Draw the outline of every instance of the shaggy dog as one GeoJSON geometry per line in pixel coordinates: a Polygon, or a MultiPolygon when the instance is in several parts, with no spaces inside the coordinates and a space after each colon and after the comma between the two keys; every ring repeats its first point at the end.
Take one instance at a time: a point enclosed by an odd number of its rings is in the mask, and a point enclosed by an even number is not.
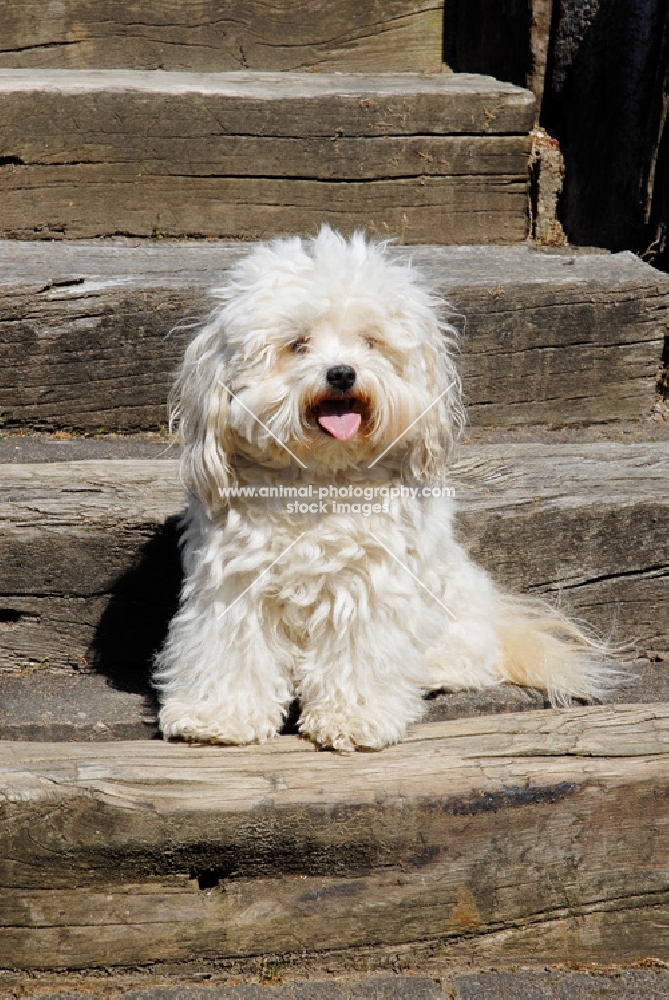
{"type": "Polygon", "coordinates": [[[478,688],[507,682],[544,688],[554,705],[602,695],[611,679],[602,647],[544,604],[500,593],[453,537],[453,504],[445,488],[449,456],[463,418],[453,330],[444,319],[444,306],[431,295],[409,263],[390,260],[384,245],[368,244],[360,233],[348,241],[326,227],[312,242],[291,238],[256,247],[233,271],[208,322],[188,348],[172,399],[172,417],[178,419],[183,447],[181,475],[190,496],[182,540],[185,577],[180,607],[156,664],[155,682],[161,699],[160,724],[165,737],[242,744],[276,736],[295,696],[301,707],[299,730],[318,744],[341,750],[382,747],[400,740],[424,711],[423,694],[440,689],[478,688]]]}

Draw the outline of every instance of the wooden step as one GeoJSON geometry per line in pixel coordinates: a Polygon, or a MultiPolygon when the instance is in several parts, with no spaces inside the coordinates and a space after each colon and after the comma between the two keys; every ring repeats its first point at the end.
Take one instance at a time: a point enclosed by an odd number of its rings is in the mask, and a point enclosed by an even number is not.
{"type": "MultiPolygon", "coordinates": [[[[17,670],[0,670],[0,740],[56,742],[65,741],[98,742],[158,739],[157,699],[147,679],[140,691],[141,677],[112,679],[97,673],[37,666],[17,670]]],[[[498,687],[431,694],[425,700],[424,722],[434,722],[485,715],[504,714],[551,708],[544,692],[504,683],[498,687]]],[[[654,650],[631,661],[629,679],[616,688],[607,699],[607,704],[654,704],[669,701],[669,651],[654,650]]],[[[293,705],[283,727],[283,733],[296,734],[299,705],[293,705]]]]}
{"type": "Polygon", "coordinates": [[[647,707],[589,708],[488,717],[415,727],[407,743],[373,754],[317,753],[309,743],[287,736],[250,748],[192,747],[149,742],[106,744],[0,743],[0,967],[27,969],[80,968],[292,954],[296,961],[357,950],[430,945],[446,958],[483,962],[636,962],[665,955],[669,946],[669,705],[647,707]]]}
{"type": "MultiPolygon", "coordinates": [[[[184,503],[175,461],[110,461],[3,466],[0,480],[0,666],[16,670],[30,666],[95,668],[129,690],[144,690],[151,656],[162,643],[168,621],[175,609],[180,582],[177,522],[184,503]]],[[[668,442],[606,443],[466,446],[453,471],[461,536],[474,556],[503,586],[561,597],[562,604],[605,632],[614,627],[618,640],[635,640],[641,651],[669,649],[667,584],[669,560],[668,442]]]]}
{"type": "Polygon", "coordinates": [[[114,0],[70,0],[65,4],[51,4],[46,15],[43,0],[0,0],[0,67],[85,69],[110,68],[206,71],[254,70],[400,71],[435,71],[442,60],[443,0],[317,0],[275,0],[261,5],[255,0],[234,0],[223,5],[217,0],[146,0],[119,3],[114,0]]]}
{"type": "Polygon", "coordinates": [[[150,692],[129,692],[112,688],[104,676],[77,672],[38,669],[11,673],[0,672],[0,740],[57,741],[151,740],[157,733],[156,707],[150,692]]]}
{"type": "MultiPolygon", "coordinates": [[[[196,321],[210,309],[209,290],[224,282],[226,269],[248,248],[234,244],[152,242],[139,245],[123,241],[68,243],[0,242],[0,410],[6,425],[120,431],[156,428],[165,423],[168,387],[196,321]]],[[[461,364],[471,427],[519,427],[537,425],[578,425],[640,417],[650,414],[661,356],[669,297],[669,278],[630,254],[548,253],[522,247],[415,247],[410,255],[434,288],[453,303],[455,325],[464,332],[461,364]]],[[[408,253],[399,247],[392,254],[408,253]]]]}
{"type": "MultiPolygon", "coordinates": [[[[158,737],[156,696],[147,682],[142,690],[125,691],[102,674],[37,667],[15,671],[0,671],[0,740],[103,742],[113,740],[145,740],[158,737]]],[[[544,692],[508,685],[477,691],[443,692],[426,698],[425,721],[440,721],[472,716],[535,710],[548,707],[544,692]]],[[[663,682],[667,669],[655,671],[650,663],[635,660],[635,673],[643,673],[643,684],[616,691],[617,702],[659,702],[669,699],[669,677],[666,683],[653,684],[654,674],[663,682]]],[[[288,714],[284,731],[296,734],[297,707],[288,714]]],[[[134,688],[139,688],[141,678],[135,677],[134,688]]]]}
{"type": "Polygon", "coordinates": [[[360,228],[409,243],[514,243],[527,233],[528,155],[535,100],[531,92],[484,77],[464,74],[434,74],[172,73],[119,70],[0,70],[3,127],[0,139],[0,235],[13,238],[79,238],[111,235],[264,238],[282,232],[314,233],[325,220],[346,233],[360,228]]]}

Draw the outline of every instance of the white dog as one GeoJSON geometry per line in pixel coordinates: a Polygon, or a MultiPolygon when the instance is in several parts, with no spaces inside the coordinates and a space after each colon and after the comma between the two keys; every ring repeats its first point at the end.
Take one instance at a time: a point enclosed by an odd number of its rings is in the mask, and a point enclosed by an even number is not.
{"type": "Polygon", "coordinates": [[[183,443],[182,476],[190,495],[183,536],[184,584],[180,607],[158,660],[155,680],[161,699],[160,723],[164,736],[237,744],[266,740],[277,733],[295,696],[301,705],[300,731],[320,745],[341,749],[378,748],[403,739],[408,724],[422,717],[424,693],[440,689],[478,688],[507,681],[546,689],[553,703],[568,704],[570,696],[599,697],[611,682],[603,648],[545,605],[501,594],[454,539],[452,500],[442,495],[452,443],[463,422],[453,331],[441,317],[443,305],[429,294],[409,264],[390,261],[383,245],[368,244],[359,233],[348,242],[327,227],[311,242],[293,238],[258,246],[234,270],[209,321],[188,348],[172,400],[183,443]]]}

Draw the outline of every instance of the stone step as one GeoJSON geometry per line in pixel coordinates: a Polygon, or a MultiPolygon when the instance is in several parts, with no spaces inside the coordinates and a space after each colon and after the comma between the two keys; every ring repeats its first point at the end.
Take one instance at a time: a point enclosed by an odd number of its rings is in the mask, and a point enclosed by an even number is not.
{"type": "MultiPolygon", "coordinates": [[[[110,460],[3,466],[0,481],[0,667],[17,671],[35,667],[95,669],[127,691],[145,692],[150,658],[163,641],[168,620],[175,610],[180,583],[177,522],[184,503],[175,460],[110,460]]],[[[635,640],[640,651],[669,649],[667,584],[669,561],[669,504],[667,486],[669,442],[629,443],[465,445],[452,474],[459,508],[458,530],[473,555],[505,587],[561,597],[562,605],[606,633],[614,627],[617,640],[635,640]]]]}
{"type": "Polygon", "coordinates": [[[123,2],[116,0],[75,0],[50,4],[46,17],[43,0],[0,0],[0,67],[86,69],[124,68],[209,72],[240,70],[384,71],[433,71],[441,66],[444,0],[319,0],[272,0],[261,5],[255,0],[233,0],[222,5],[219,0],[146,0],[123,2]]]}
{"type": "Polygon", "coordinates": [[[529,131],[533,124],[535,97],[528,91],[475,74],[435,74],[175,73],[120,70],[0,70],[3,127],[0,142],[0,236],[15,238],[81,238],[113,235],[257,239],[283,232],[314,233],[325,220],[344,232],[363,229],[414,244],[512,243],[524,239],[527,229],[529,131]]]}
{"type": "Polygon", "coordinates": [[[117,743],[0,743],[0,968],[34,970],[126,967],[161,962],[290,960],[323,968],[404,950],[487,966],[503,963],[636,963],[664,956],[669,945],[669,867],[665,842],[669,811],[669,704],[651,706],[597,707],[503,715],[416,726],[406,743],[374,754],[320,753],[297,737],[283,736],[261,746],[238,748],[180,746],[148,741],[117,743]]]}
{"type": "MultiPolygon", "coordinates": [[[[278,963],[266,963],[266,977],[261,974],[248,983],[235,976],[226,977],[235,985],[211,986],[211,974],[163,977],[147,970],[128,988],[131,977],[113,975],[111,969],[104,973],[106,994],[117,1000],[444,1000],[445,995],[451,1000],[472,999],[491,995],[476,992],[478,983],[474,977],[462,976],[463,993],[456,991],[449,976],[447,983],[452,992],[443,993],[441,978],[416,975],[376,974],[340,977],[312,978],[283,985],[277,969],[282,965],[278,963]]],[[[26,985],[25,976],[5,975],[7,983],[20,982],[22,1000],[34,997],[40,1000],[97,1000],[98,994],[80,992],[82,987],[99,985],[100,976],[76,973],[76,992],[64,991],[58,982],[56,991],[45,992],[43,972],[39,976],[39,993],[33,994],[26,985]]],[[[669,971],[665,976],[630,972],[625,981],[630,985],[650,988],[669,981],[669,971]]],[[[522,977],[520,983],[535,983],[540,987],[557,982],[561,985],[567,977],[522,977]]],[[[645,992],[634,993],[635,1000],[644,1000],[652,994],[645,992]]],[[[585,996],[581,994],[565,993],[564,1000],[585,996]]],[[[504,976],[492,978],[494,984],[506,982],[504,976]]],[[[607,977],[599,983],[608,986],[613,980],[607,977]]],[[[612,1000],[617,1000],[619,993],[611,993],[612,1000]]]]}
{"type": "MultiPolygon", "coordinates": [[[[118,241],[62,243],[0,241],[0,411],[6,425],[133,432],[165,425],[168,387],[196,322],[210,309],[209,291],[224,281],[226,270],[247,248],[234,244],[155,242],[118,241]]],[[[540,252],[525,244],[517,247],[416,247],[409,253],[436,291],[453,303],[453,322],[463,332],[461,366],[471,427],[578,426],[650,415],[666,329],[669,278],[628,253],[613,254],[540,252]]],[[[409,254],[398,246],[391,254],[409,254]]]]}
{"type": "Polygon", "coordinates": [[[111,969],[87,972],[39,973],[29,977],[24,973],[0,970],[0,987],[3,983],[23,1000],[97,1000],[102,982],[106,994],[117,1000],[603,1000],[661,1000],[669,995],[669,971],[659,959],[651,960],[643,966],[575,969],[553,962],[549,968],[512,965],[471,970],[464,961],[459,967],[432,959],[427,972],[416,971],[426,963],[411,957],[416,948],[395,949],[378,971],[364,973],[343,969],[336,974],[330,961],[330,972],[321,970],[307,978],[295,977],[290,959],[256,960],[253,970],[245,974],[225,968],[214,962],[169,975],[158,969],[143,968],[114,974],[111,969]]]}

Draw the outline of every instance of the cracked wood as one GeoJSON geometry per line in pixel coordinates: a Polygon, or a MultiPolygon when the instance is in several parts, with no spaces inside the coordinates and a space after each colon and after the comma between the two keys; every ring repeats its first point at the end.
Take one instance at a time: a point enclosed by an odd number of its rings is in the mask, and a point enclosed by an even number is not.
{"type": "Polygon", "coordinates": [[[347,233],[360,228],[409,243],[513,243],[523,239],[527,230],[528,132],[533,122],[534,98],[530,92],[480,76],[447,74],[354,75],[244,72],[221,74],[163,73],[120,71],[0,71],[3,129],[0,150],[0,233],[10,238],[93,237],[118,234],[262,239],[285,231],[312,233],[326,220],[347,233]]]}
{"type": "Polygon", "coordinates": [[[275,0],[261,5],[255,0],[234,0],[222,6],[217,0],[161,0],[160,6],[151,0],[70,0],[65,4],[51,4],[45,18],[43,0],[0,0],[0,66],[10,68],[60,68],[71,69],[112,68],[208,71],[253,70],[324,70],[369,72],[432,71],[441,68],[443,0],[367,0],[363,4],[348,0],[320,0],[314,17],[314,0],[275,0]]]}
{"type": "MultiPolygon", "coordinates": [[[[28,662],[95,668],[137,690],[145,680],[151,657],[162,642],[167,622],[175,610],[180,580],[176,522],[184,504],[175,462],[163,461],[108,461],[4,466],[0,494],[0,601],[7,620],[0,628],[0,665],[15,669],[28,662]]],[[[458,532],[470,552],[504,587],[559,596],[563,605],[606,633],[615,626],[614,638],[638,643],[642,649],[665,649],[669,640],[667,585],[669,578],[669,510],[666,487],[669,444],[526,445],[466,446],[452,472],[458,504],[458,532]]]]}
{"type": "MultiPolygon", "coordinates": [[[[194,328],[188,324],[207,315],[210,289],[224,282],[227,269],[246,249],[238,244],[174,243],[160,241],[138,247],[127,242],[66,244],[0,242],[0,409],[7,424],[130,431],[155,428],[166,422],[166,402],[170,380],[194,328]]],[[[412,249],[411,256],[433,289],[453,303],[453,322],[463,334],[461,366],[470,422],[475,427],[579,424],[639,417],[650,410],[662,351],[669,294],[669,278],[628,254],[548,254],[521,248],[446,248],[430,246],[412,249]]]]}
{"type": "Polygon", "coordinates": [[[668,943],[665,915],[669,910],[669,706],[589,708],[461,720],[415,727],[409,742],[376,754],[322,754],[295,737],[281,737],[259,748],[171,747],[157,742],[105,745],[0,744],[0,965],[23,968],[59,968],[323,950],[401,944],[438,938],[447,954],[468,953],[551,961],[621,961],[666,955],[668,943]]]}

